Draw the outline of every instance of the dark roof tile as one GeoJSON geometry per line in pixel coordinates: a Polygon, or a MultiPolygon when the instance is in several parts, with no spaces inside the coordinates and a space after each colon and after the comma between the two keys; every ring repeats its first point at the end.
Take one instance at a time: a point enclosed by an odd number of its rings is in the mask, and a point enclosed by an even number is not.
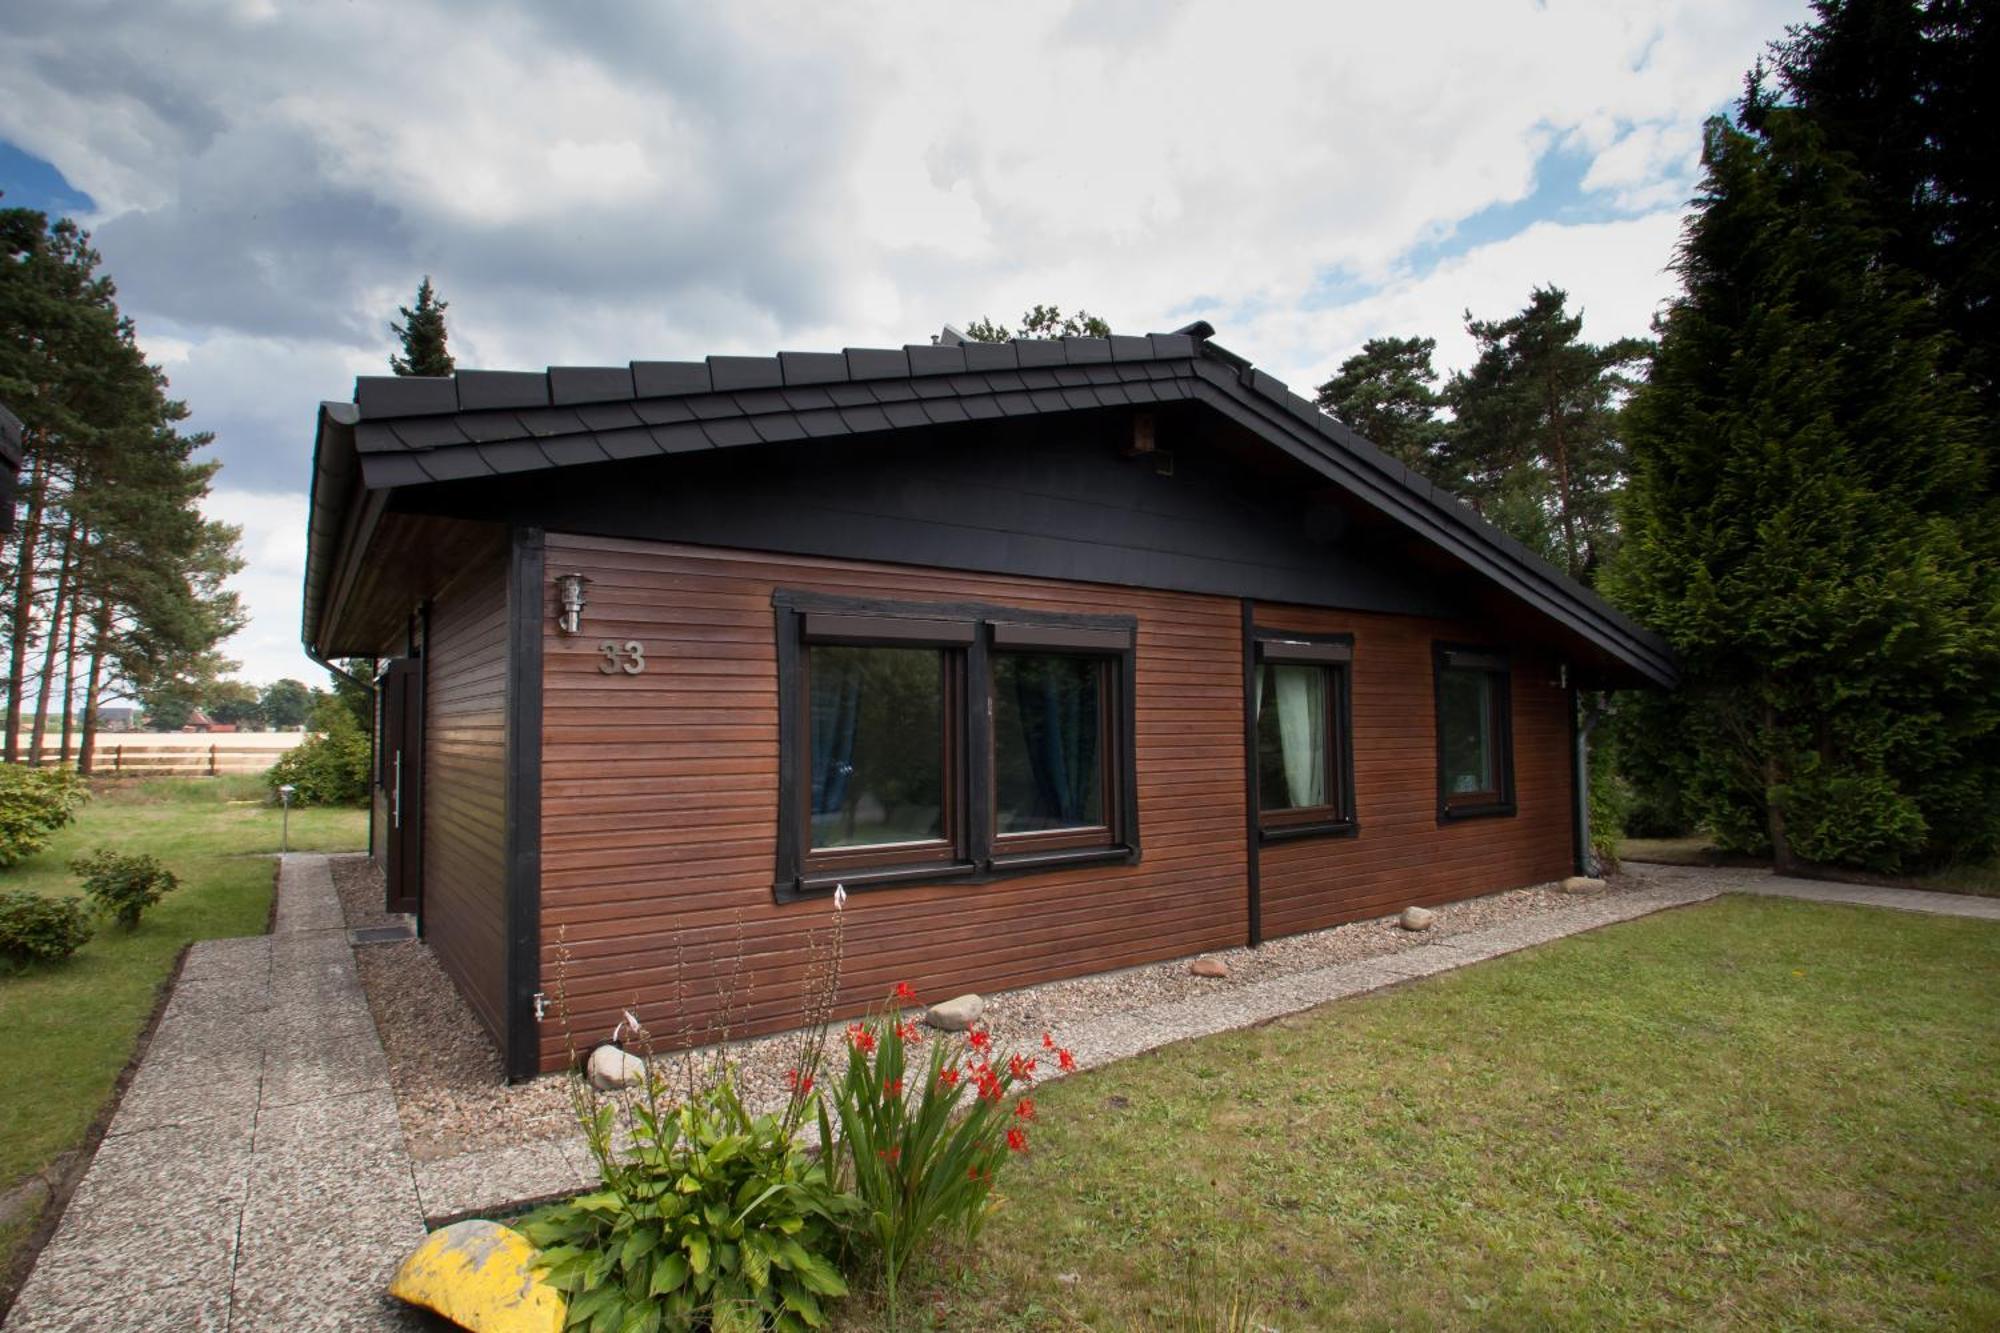
{"type": "Polygon", "coordinates": [[[456,418],[440,417],[420,417],[398,419],[391,428],[407,448],[420,450],[464,444],[470,442],[468,436],[458,427],[456,418]]]}
{"type": "Polygon", "coordinates": [[[964,346],[944,346],[910,345],[904,349],[910,363],[910,373],[914,376],[963,373],[968,368],[969,359],[964,346]]]}
{"type": "Polygon", "coordinates": [[[1016,351],[1019,365],[1023,368],[1068,364],[1062,339],[1017,339],[1012,344],[1016,351]]]}
{"type": "Polygon", "coordinates": [[[704,421],[729,418],[739,414],[734,396],[722,393],[691,396],[682,400],[689,409],[695,419],[704,421]]]}
{"type": "Polygon", "coordinates": [[[432,478],[420,465],[415,456],[402,452],[369,455],[362,461],[362,474],[367,486],[377,489],[427,483],[432,478]]]}
{"type": "Polygon", "coordinates": [[[753,418],[750,424],[762,441],[768,443],[784,442],[806,438],[807,433],[795,415],[787,413],[753,418]]]}
{"type": "Polygon", "coordinates": [[[665,453],[674,454],[704,450],[711,447],[707,434],[700,425],[690,422],[661,425],[653,427],[651,432],[665,453]]]}
{"type": "Polygon", "coordinates": [[[924,403],[922,407],[932,424],[955,424],[964,422],[970,419],[969,414],[958,398],[942,398],[924,403]]]}
{"type": "Polygon", "coordinates": [[[917,395],[912,381],[881,381],[867,385],[879,403],[887,403],[913,400],[917,395]]]}
{"type": "Polygon", "coordinates": [[[1068,362],[1074,366],[1112,360],[1112,355],[1109,340],[1104,338],[1086,337],[1072,337],[1063,340],[1068,362]]]}
{"type": "Polygon", "coordinates": [[[719,392],[753,388],[774,387],[784,384],[783,373],[777,357],[765,357],[723,355],[707,357],[707,361],[713,388],[719,392]]]}
{"type": "Polygon", "coordinates": [[[744,415],[755,415],[788,411],[791,406],[786,392],[778,389],[761,389],[741,392],[731,395],[738,410],[744,415]]]}
{"type": "Polygon", "coordinates": [[[524,430],[537,438],[549,438],[579,433],[585,428],[574,409],[552,407],[543,409],[528,409],[517,412],[515,416],[524,430]]]}
{"type": "Polygon", "coordinates": [[[1183,334],[1149,334],[1156,358],[1188,359],[1196,356],[1196,344],[1192,338],[1183,334]]]}
{"type": "Polygon", "coordinates": [[[851,431],[856,434],[890,429],[890,423],[886,414],[881,408],[871,405],[846,407],[840,410],[841,417],[851,431]]]}
{"type": "Polygon", "coordinates": [[[912,402],[886,404],[884,411],[892,426],[899,428],[926,425],[929,419],[919,404],[912,402]]]}
{"type": "Polygon", "coordinates": [[[740,418],[706,421],[703,428],[712,444],[719,448],[743,445],[758,442],[759,436],[749,422],[740,418]]]}
{"type": "Polygon", "coordinates": [[[641,397],[672,396],[692,393],[708,393],[712,387],[708,365],[704,362],[668,361],[664,362],[633,362],[630,366],[636,393],[641,397]]]}
{"type": "Polygon", "coordinates": [[[1059,392],[1064,402],[1071,407],[1079,409],[1091,409],[1100,405],[1092,387],[1085,385],[1062,388],[1059,392]]]}
{"type": "Polygon", "coordinates": [[[820,352],[780,352],[778,356],[784,385],[814,384],[841,381],[848,378],[847,360],[843,354],[820,352]]]}
{"type": "Polygon", "coordinates": [[[1151,341],[1146,336],[1120,335],[1113,334],[1109,340],[1110,355],[1114,361],[1151,360],[1155,355],[1151,341]]]}
{"type": "Polygon", "coordinates": [[[788,408],[794,411],[814,411],[827,409],[836,405],[831,391],[834,386],[786,388],[782,396],[788,408]]]}
{"type": "Polygon", "coordinates": [[[960,400],[969,418],[977,420],[990,420],[1004,415],[992,395],[970,397],[960,400]]]}
{"type": "Polygon", "coordinates": [[[358,376],[355,386],[355,401],[363,419],[450,413],[460,410],[456,382],[452,377],[392,376],[358,376]]]}
{"type": "Polygon", "coordinates": [[[475,447],[479,456],[494,473],[504,473],[542,469],[551,461],[533,441],[516,439],[510,441],[479,445],[475,447]]]}
{"type": "Polygon", "coordinates": [[[845,434],[845,425],[840,413],[831,409],[800,413],[796,419],[807,434],[815,438],[839,436],[845,434]]]}
{"type": "Polygon", "coordinates": [[[827,386],[824,393],[831,405],[842,408],[851,407],[872,406],[878,401],[870,385],[847,383],[827,386]]]}
{"type": "Polygon", "coordinates": [[[630,400],[634,395],[633,373],[628,365],[616,367],[579,367],[555,366],[548,369],[551,402],[556,405],[630,400]]]}
{"type": "Polygon", "coordinates": [[[581,405],[575,409],[578,417],[586,427],[593,431],[600,431],[630,428],[640,424],[640,419],[629,401],[622,402],[581,405]]]}
{"type": "Polygon", "coordinates": [[[982,371],[1013,370],[1021,364],[1015,352],[1016,343],[998,343],[970,342],[962,345],[961,350],[964,356],[966,369],[977,372],[982,371]]]}
{"type": "Polygon", "coordinates": [[[608,456],[598,443],[594,435],[578,434],[539,442],[545,454],[558,466],[566,466],[606,461],[608,456]]]}
{"type": "Polygon", "coordinates": [[[465,411],[491,409],[546,406],[550,401],[548,377],[545,372],[467,370],[456,373],[459,408],[465,411]]]}
{"type": "Polygon", "coordinates": [[[597,443],[609,459],[620,460],[657,455],[661,451],[652,429],[641,426],[634,427],[602,431],[596,434],[597,443]]]}
{"type": "Polygon", "coordinates": [[[478,449],[469,448],[439,450],[413,456],[428,477],[436,481],[451,481],[477,476],[491,475],[492,469],[478,455],[478,449]]]}
{"type": "Polygon", "coordinates": [[[854,379],[900,377],[911,374],[908,353],[901,349],[849,348],[845,351],[849,376],[854,379]]]}
{"type": "Polygon", "coordinates": [[[694,420],[694,413],[685,400],[677,398],[655,398],[640,401],[634,404],[635,413],[641,421],[651,425],[671,424],[694,420]]]}
{"type": "Polygon", "coordinates": [[[388,424],[362,422],[355,427],[356,451],[363,454],[386,452],[406,452],[406,445],[388,424]]]}
{"type": "Polygon", "coordinates": [[[1265,372],[1252,367],[1244,372],[1244,385],[1261,396],[1282,404],[1289,390],[1284,382],[1279,380],[1265,372]]]}

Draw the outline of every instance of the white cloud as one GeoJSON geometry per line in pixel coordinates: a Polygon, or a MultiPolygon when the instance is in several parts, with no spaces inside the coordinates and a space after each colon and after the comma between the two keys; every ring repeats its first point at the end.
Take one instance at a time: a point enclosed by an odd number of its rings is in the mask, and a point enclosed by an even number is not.
{"type": "Polygon", "coordinates": [[[265,493],[219,488],[210,494],[203,508],[208,519],[239,525],[242,531],[241,551],[247,566],[229,581],[228,587],[239,594],[251,622],[221,647],[224,654],[240,662],[239,677],[262,685],[286,676],[321,685],[326,672],[306,658],[299,644],[300,597],[306,554],[307,504],[303,494],[265,493]]]}

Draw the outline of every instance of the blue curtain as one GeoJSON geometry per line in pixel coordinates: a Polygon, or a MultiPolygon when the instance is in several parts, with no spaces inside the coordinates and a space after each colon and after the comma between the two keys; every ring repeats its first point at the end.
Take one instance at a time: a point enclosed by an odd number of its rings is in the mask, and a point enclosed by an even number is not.
{"type": "Polygon", "coordinates": [[[853,758],[861,689],[861,671],[813,670],[810,679],[811,813],[816,816],[837,813],[844,808],[846,794],[854,769],[853,758]]]}
{"type": "Polygon", "coordinates": [[[1023,659],[1015,673],[1016,698],[1037,798],[1036,815],[1071,826],[1099,818],[1088,809],[1097,774],[1098,729],[1094,663],[1072,658],[1023,659]]]}

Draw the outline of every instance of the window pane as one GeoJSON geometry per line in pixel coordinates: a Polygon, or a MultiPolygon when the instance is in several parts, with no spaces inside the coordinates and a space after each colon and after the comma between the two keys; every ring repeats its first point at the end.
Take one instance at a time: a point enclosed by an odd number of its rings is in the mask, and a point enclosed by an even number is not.
{"type": "Polygon", "coordinates": [[[1263,664],[1255,678],[1260,807],[1268,812],[1330,805],[1332,797],[1327,785],[1331,669],[1317,665],[1263,664]]]}
{"type": "Polygon", "coordinates": [[[1444,789],[1448,796],[1472,793],[1498,792],[1492,748],[1495,676],[1487,672],[1446,668],[1440,672],[1440,710],[1438,722],[1443,740],[1444,789]]]}
{"type": "Polygon", "coordinates": [[[815,646],[806,653],[810,692],[810,845],[816,849],[944,838],[943,709],[943,655],[935,649],[815,646]]]}
{"type": "Polygon", "coordinates": [[[1103,659],[1057,654],[996,653],[992,660],[996,832],[1001,834],[1105,825],[1102,759],[1100,752],[1103,659]]]}

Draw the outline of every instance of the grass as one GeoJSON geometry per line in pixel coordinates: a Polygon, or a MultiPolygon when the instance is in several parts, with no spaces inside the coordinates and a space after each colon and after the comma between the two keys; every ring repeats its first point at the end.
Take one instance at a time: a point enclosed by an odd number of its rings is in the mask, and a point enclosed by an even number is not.
{"type": "MultiPolygon", "coordinates": [[[[1245,1328],[1998,1327],[2000,1311],[2000,926],[1974,921],[1735,897],[1600,932],[1252,1030],[1186,1043],[1043,1090],[1032,1156],[1002,1179],[1007,1196],[969,1263],[905,1304],[909,1325],[964,1329],[1222,1327],[1232,1297],[1256,1307],[1245,1328]]],[[[842,1317],[866,1328],[880,1311],[861,1298],[842,1317]]]]}
{"type": "MultiPolygon", "coordinates": [[[[80,1144],[125,1064],[182,947],[195,939],[260,934],[266,927],[280,836],[280,812],[263,804],[263,779],[245,776],[210,779],[162,779],[115,785],[102,790],[42,853],[0,873],[0,887],[69,895],[81,891],[67,868],[72,857],[100,846],[157,855],[178,875],[182,886],[150,911],[134,932],[101,923],[94,938],[67,963],[0,976],[0,1034],[4,1034],[5,1077],[0,1079],[0,1190],[80,1144]]],[[[367,842],[364,810],[294,810],[289,825],[293,850],[355,850],[367,842]]],[[[0,1235],[0,1272],[33,1223],[26,1220],[0,1235]]]]}

